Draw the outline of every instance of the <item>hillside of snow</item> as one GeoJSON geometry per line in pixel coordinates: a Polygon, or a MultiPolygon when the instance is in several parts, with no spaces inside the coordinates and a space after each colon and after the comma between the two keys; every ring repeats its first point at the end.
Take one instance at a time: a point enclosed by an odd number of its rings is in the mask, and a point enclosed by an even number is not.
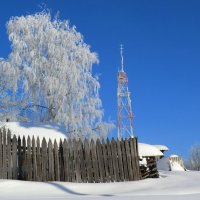
{"type": "Polygon", "coordinates": [[[53,182],[42,183],[40,182],[27,182],[23,181],[1,180],[0,183],[0,199],[34,200],[38,200],[40,199],[45,200],[72,199],[74,200],[79,199],[88,200],[92,199],[105,200],[161,200],[196,200],[200,199],[200,172],[194,172],[190,171],[184,172],[169,172],[161,171],[161,178],[155,179],[148,179],[139,181],[129,182],[105,183],[97,183],[93,184],[89,183],[75,183],[53,182]]]}
{"type": "Polygon", "coordinates": [[[1,122],[0,124],[0,128],[3,127],[10,130],[11,131],[11,135],[15,135],[14,134],[21,137],[25,136],[26,138],[29,136],[32,138],[33,135],[35,138],[39,137],[41,141],[44,138],[48,141],[50,137],[53,142],[56,139],[58,143],[60,139],[64,140],[67,136],[66,135],[66,130],[64,125],[63,124],[55,123],[47,122],[49,123],[39,123],[21,122],[1,122]]]}

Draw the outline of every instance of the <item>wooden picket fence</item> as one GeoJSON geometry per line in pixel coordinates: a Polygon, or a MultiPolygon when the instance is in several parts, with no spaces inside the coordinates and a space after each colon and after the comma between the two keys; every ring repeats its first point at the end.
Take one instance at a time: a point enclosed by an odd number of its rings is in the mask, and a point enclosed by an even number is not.
{"type": "Polygon", "coordinates": [[[132,138],[128,140],[115,141],[114,139],[105,141],[104,140],[90,141],[86,140],[83,142],[80,140],[64,140],[57,144],[56,140],[52,143],[51,139],[48,142],[43,138],[42,143],[38,137],[37,139],[28,137],[27,139],[18,137],[15,135],[11,136],[11,132],[4,129],[0,130],[0,179],[7,179],[23,180],[34,181],[57,181],[98,183],[101,182],[112,182],[127,181],[140,180],[141,176],[139,164],[138,147],[137,138],[132,138]]]}

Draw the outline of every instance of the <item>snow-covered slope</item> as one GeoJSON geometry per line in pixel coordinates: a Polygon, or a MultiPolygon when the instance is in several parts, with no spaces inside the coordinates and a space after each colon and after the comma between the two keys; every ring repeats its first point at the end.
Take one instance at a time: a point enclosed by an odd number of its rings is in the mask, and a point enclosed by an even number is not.
{"type": "Polygon", "coordinates": [[[7,122],[5,123],[1,122],[0,124],[0,128],[3,127],[7,128],[5,129],[10,129],[12,135],[15,134],[18,136],[20,135],[21,137],[25,136],[26,137],[30,136],[30,137],[34,136],[35,138],[39,137],[41,141],[43,138],[43,137],[48,141],[50,137],[53,142],[55,138],[59,143],[60,138],[61,139],[64,140],[65,137],[66,139],[66,133],[65,135],[66,130],[64,126],[64,125],[57,123],[35,123],[25,122],[21,123],[17,122],[7,122]]]}
{"type": "Polygon", "coordinates": [[[46,183],[30,182],[21,181],[1,180],[0,183],[0,199],[37,200],[44,200],[71,199],[75,200],[79,199],[86,200],[91,200],[95,199],[102,200],[146,200],[200,200],[200,172],[195,172],[189,171],[187,172],[161,172],[162,178],[154,179],[148,179],[140,181],[129,182],[113,183],[103,183],[105,184],[98,183],[94,184],[82,183],[75,183],[53,182],[46,183]]]}

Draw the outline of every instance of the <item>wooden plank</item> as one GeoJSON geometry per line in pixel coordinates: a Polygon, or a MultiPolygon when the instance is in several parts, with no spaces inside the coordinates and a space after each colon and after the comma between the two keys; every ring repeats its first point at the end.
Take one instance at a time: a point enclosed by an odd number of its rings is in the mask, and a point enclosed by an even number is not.
{"type": "Polygon", "coordinates": [[[12,141],[12,179],[17,180],[18,176],[17,178],[17,140],[16,135],[14,135],[12,141]]]}
{"type": "Polygon", "coordinates": [[[48,181],[53,181],[55,180],[54,175],[54,164],[53,149],[51,139],[49,139],[48,146],[48,181]]]}
{"type": "Polygon", "coordinates": [[[86,181],[87,183],[86,174],[86,169],[84,155],[83,143],[80,138],[78,142],[79,150],[80,165],[81,179],[81,181],[85,183],[86,181]]]}
{"type": "Polygon", "coordinates": [[[118,158],[119,172],[119,179],[120,181],[124,181],[124,172],[123,167],[122,156],[121,145],[119,139],[117,139],[117,148],[118,158]]]}
{"type": "Polygon", "coordinates": [[[72,182],[76,182],[76,173],[75,162],[76,154],[74,144],[74,140],[75,140],[74,138],[71,142],[70,149],[70,153],[71,167],[72,181],[72,182]]]}
{"type": "Polygon", "coordinates": [[[134,143],[135,153],[136,161],[137,175],[137,179],[140,180],[141,178],[140,168],[139,159],[138,143],[138,139],[136,136],[133,141],[134,143]]]}
{"type": "Polygon", "coordinates": [[[32,179],[33,181],[37,181],[38,180],[37,167],[36,151],[36,144],[34,136],[32,138],[32,165],[33,163],[32,167],[33,171],[32,172],[32,179]]]}
{"type": "Polygon", "coordinates": [[[47,181],[47,143],[45,139],[46,138],[43,138],[42,143],[42,148],[41,153],[42,157],[41,161],[42,167],[41,174],[42,172],[42,181],[47,181]]]}
{"type": "Polygon", "coordinates": [[[22,177],[22,145],[20,136],[18,136],[18,143],[17,147],[18,151],[18,176],[19,180],[23,180],[22,177]]]}
{"type": "Polygon", "coordinates": [[[99,180],[101,183],[105,182],[105,173],[103,163],[103,156],[101,144],[99,139],[97,139],[96,144],[97,160],[98,167],[99,171],[99,176],[100,174],[99,180]]]}
{"type": "Polygon", "coordinates": [[[2,133],[3,135],[2,130],[1,128],[0,130],[0,179],[4,178],[3,177],[3,152],[2,139],[2,133]]]}
{"type": "Polygon", "coordinates": [[[63,159],[64,163],[64,181],[68,181],[69,179],[69,152],[68,143],[66,139],[64,139],[63,146],[63,157],[64,161],[63,159]]]}
{"type": "Polygon", "coordinates": [[[42,181],[42,160],[41,162],[42,158],[40,145],[40,141],[39,137],[37,137],[37,141],[36,154],[37,169],[37,181],[42,181]]]}
{"type": "Polygon", "coordinates": [[[60,181],[64,181],[64,167],[63,152],[63,145],[62,140],[60,140],[59,147],[59,155],[60,169],[60,181]]]}
{"type": "Polygon", "coordinates": [[[125,139],[125,146],[127,159],[128,173],[129,177],[128,180],[131,181],[133,180],[133,171],[131,163],[131,157],[129,143],[127,139],[125,139]]]}
{"type": "Polygon", "coordinates": [[[107,145],[106,143],[107,148],[108,158],[108,165],[110,180],[112,182],[114,182],[114,172],[113,165],[112,156],[111,147],[109,139],[107,139],[107,145]]]}
{"type": "Polygon", "coordinates": [[[93,181],[92,166],[91,156],[90,151],[89,143],[87,139],[85,139],[84,144],[85,159],[85,163],[86,171],[87,182],[92,183],[93,181]]]}
{"type": "Polygon", "coordinates": [[[74,173],[75,175],[73,165],[73,148],[71,139],[69,137],[68,142],[68,149],[69,155],[68,164],[69,168],[68,179],[69,182],[72,182],[72,177],[74,173]]]}
{"type": "Polygon", "coordinates": [[[99,183],[99,171],[97,163],[97,160],[96,147],[93,139],[92,138],[90,145],[91,143],[90,147],[91,145],[90,151],[91,149],[92,163],[93,171],[94,181],[95,183],[99,183]]]}
{"type": "Polygon", "coordinates": [[[7,179],[7,158],[6,143],[6,131],[4,127],[3,132],[3,157],[2,161],[3,165],[3,179],[7,179]]]}
{"type": "Polygon", "coordinates": [[[123,166],[124,176],[125,181],[128,181],[129,180],[128,171],[127,162],[127,158],[125,148],[125,141],[122,139],[120,143],[121,143],[122,157],[123,166]]]}
{"type": "Polygon", "coordinates": [[[104,139],[102,139],[102,149],[103,157],[104,171],[105,171],[104,174],[105,178],[105,182],[110,182],[110,177],[108,165],[108,156],[107,147],[105,143],[104,139]]]}
{"type": "Polygon", "coordinates": [[[118,158],[117,152],[116,143],[114,139],[115,138],[112,138],[111,143],[112,160],[113,162],[114,176],[114,181],[120,182],[118,181],[120,181],[119,176],[119,169],[118,162],[117,158],[118,158]]]}
{"type": "Polygon", "coordinates": [[[22,180],[27,180],[27,165],[26,160],[27,162],[26,157],[26,141],[25,136],[23,136],[22,143],[22,180]]]}
{"type": "Polygon", "coordinates": [[[12,160],[11,153],[11,134],[10,130],[8,130],[7,135],[7,161],[8,173],[7,177],[8,179],[12,179],[12,170],[11,161],[12,163],[11,158],[12,160]]]}
{"type": "Polygon", "coordinates": [[[74,140],[73,138],[73,142],[74,156],[74,160],[75,174],[75,178],[76,176],[75,181],[77,182],[81,182],[81,178],[80,167],[80,161],[78,151],[78,143],[75,138],[74,140]]]}
{"type": "Polygon", "coordinates": [[[60,172],[59,159],[58,150],[58,146],[56,140],[54,140],[54,153],[55,167],[55,181],[60,181],[60,172]]]}
{"type": "Polygon", "coordinates": [[[26,160],[26,164],[27,178],[28,181],[32,181],[32,158],[31,145],[31,141],[30,136],[28,136],[27,141],[27,147],[26,160]]]}

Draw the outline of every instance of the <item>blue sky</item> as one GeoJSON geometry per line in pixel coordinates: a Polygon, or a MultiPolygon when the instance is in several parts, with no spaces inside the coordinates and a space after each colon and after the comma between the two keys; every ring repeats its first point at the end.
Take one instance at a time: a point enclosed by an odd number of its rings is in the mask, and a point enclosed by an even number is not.
{"type": "Polygon", "coordinates": [[[110,119],[116,122],[117,116],[117,100],[116,96],[117,84],[117,71],[120,64],[120,60],[119,47],[122,42],[124,45],[124,66],[129,78],[129,89],[131,92],[132,104],[134,116],[134,123],[135,135],[138,136],[140,142],[144,142],[152,144],[164,144],[168,146],[171,154],[178,154],[187,157],[190,146],[194,144],[200,143],[200,78],[200,2],[197,0],[170,0],[166,1],[156,0],[74,0],[61,0],[57,1],[47,0],[2,0],[0,8],[0,57],[7,57],[10,51],[10,44],[7,37],[5,25],[11,16],[17,16],[31,14],[40,10],[39,6],[43,1],[51,11],[53,15],[60,10],[60,18],[69,20],[71,24],[76,26],[78,31],[84,35],[85,42],[91,45],[91,49],[99,54],[100,64],[94,68],[94,72],[100,75],[101,88],[100,93],[105,111],[105,120],[110,119]]]}

